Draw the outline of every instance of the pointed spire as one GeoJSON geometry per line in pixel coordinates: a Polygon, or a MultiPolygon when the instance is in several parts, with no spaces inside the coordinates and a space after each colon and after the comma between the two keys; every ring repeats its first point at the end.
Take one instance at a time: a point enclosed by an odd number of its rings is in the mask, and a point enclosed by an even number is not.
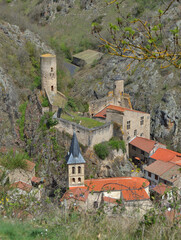
{"type": "Polygon", "coordinates": [[[74,131],[71,143],[70,149],[66,157],[67,163],[68,164],[74,164],[85,163],[85,161],[83,157],[80,152],[80,149],[76,134],[74,131]]]}

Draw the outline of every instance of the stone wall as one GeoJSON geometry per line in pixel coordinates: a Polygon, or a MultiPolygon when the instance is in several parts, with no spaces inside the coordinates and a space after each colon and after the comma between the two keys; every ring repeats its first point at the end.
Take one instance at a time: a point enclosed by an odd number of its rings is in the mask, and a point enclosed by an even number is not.
{"type": "Polygon", "coordinates": [[[105,141],[109,141],[113,136],[113,125],[110,123],[106,123],[105,125],[98,127],[97,127],[90,129],[77,124],[73,122],[68,121],[60,118],[56,120],[59,122],[55,127],[58,131],[62,132],[64,131],[70,134],[71,135],[73,135],[74,130],[75,132],[79,142],[85,146],[93,147],[94,145],[105,141]]]}
{"type": "Polygon", "coordinates": [[[31,184],[31,180],[34,175],[35,177],[35,168],[31,171],[29,171],[21,169],[17,168],[19,169],[16,169],[10,172],[8,178],[9,176],[9,180],[10,184],[14,183],[15,182],[21,181],[27,183],[27,184],[31,184]]]}
{"type": "Polygon", "coordinates": [[[129,95],[124,93],[123,95],[123,92],[121,96],[121,93],[119,97],[111,96],[110,96],[95,100],[89,102],[89,111],[90,115],[93,115],[97,113],[102,110],[109,105],[121,106],[122,107],[128,108],[132,108],[130,100],[129,95]]]}

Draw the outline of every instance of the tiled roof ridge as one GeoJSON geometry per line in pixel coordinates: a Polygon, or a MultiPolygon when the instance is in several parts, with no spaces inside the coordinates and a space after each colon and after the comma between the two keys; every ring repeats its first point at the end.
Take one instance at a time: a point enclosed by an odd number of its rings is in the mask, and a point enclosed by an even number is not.
{"type": "Polygon", "coordinates": [[[124,111],[131,111],[138,112],[146,114],[150,114],[149,113],[137,110],[132,109],[119,106],[118,106],[111,104],[106,108],[114,110],[118,110],[116,108],[119,108],[123,110],[124,111]],[[111,108],[112,106],[113,108],[113,109],[111,108]],[[115,108],[115,109],[114,109],[114,108],[115,108]]]}

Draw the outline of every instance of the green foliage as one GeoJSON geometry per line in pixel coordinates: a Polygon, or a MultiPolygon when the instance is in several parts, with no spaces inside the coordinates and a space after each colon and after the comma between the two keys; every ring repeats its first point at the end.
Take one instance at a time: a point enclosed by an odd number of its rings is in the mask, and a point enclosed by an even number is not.
{"type": "Polygon", "coordinates": [[[48,107],[49,105],[49,103],[48,98],[43,96],[42,99],[42,106],[44,107],[48,107]]]}
{"type": "Polygon", "coordinates": [[[79,111],[78,110],[78,109],[75,102],[74,98],[70,97],[69,97],[65,108],[68,110],[70,110],[70,109],[75,112],[79,111]]]}
{"type": "Polygon", "coordinates": [[[123,140],[119,140],[112,138],[114,139],[112,139],[108,142],[109,146],[111,146],[112,149],[116,149],[118,152],[119,149],[123,149],[122,150],[125,154],[126,150],[125,143],[123,140]]]}
{"type": "Polygon", "coordinates": [[[15,152],[12,150],[9,151],[9,152],[4,155],[1,155],[0,158],[0,165],[1,165],[6,168],[12,170],[18,168],[25,169],[27,168],[27,164],[25,160],[28,159],[29,159],[29,157],[27,153],[15,152]]]}
{"type": "Polygon", "coordinates": [[[118,152],[119,148],[120,150],[121,148],[124,154],[126,151],[125,142],[123,140],[115,139],[117,138],[113,138],[107,142],[105,142],[98,144],[94,146],[94,150],[97,156],[103,160],[108,156],[110,151],[116,149],[118,152]]]}
{"type": "Polygon", "coordinates": [[[41,85],[41,77],[39,76],[35,76],[32,86],[32,90],[36,88],[40,89],[41,85]]]}
{"type": "Polygon", "coordinates": [[[49,112],[45,112],[40,121],[39,128],[44,131],[48,129],[49,129],[54,126],[58,123],[56,119],[55,121],[53,118],[53,114],[55,113],[49,112]]]}
{"type": "Polygon", "coordinates": [[[109,155],[109,151],[107,142],[102,143],[98,144],[97,143],[94,147],[94,150],[96,154],[99,158],[103,160],[109,155]]]}
{"type": "Polygon", "coordinates": [[[63,53],[66,59],[72,60],[72,56],[70,50],[70,49],[65,42],[61,41],[62,40],[55,38],[57,37],[54,37],[50,38],[50,44],[53,49],[58,53],[63,53]]]}
{"type": "Polygon", "coordinates": [[[17,122],[19,126],[19,131],[21,140],[23,141],[24,139],[24,132],[25,122],[25,118],[26,110],[28,102],[25,102],[19,106],[19,110],[21,114],[20,120],[19,118],[17,122]]]}

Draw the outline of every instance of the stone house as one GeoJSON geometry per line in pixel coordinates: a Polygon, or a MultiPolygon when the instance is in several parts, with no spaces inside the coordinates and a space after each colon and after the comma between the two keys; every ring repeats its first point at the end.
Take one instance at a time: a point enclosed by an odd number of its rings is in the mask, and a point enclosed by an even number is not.
{"type": "Polygon", "coordinates": [[[124,80],[121,80],[119,76],[116,76],[114,80],[114,87],[113,91],[110,91],[106,97],[99,99],[94,100],[89,102],[89,113],[92,117],[103,109],[109,105],[112,105],[119,106],[132,109],[132,107],[129,94],[125,93],[124,92],[124,80]]]}
{"type": "Polygon", "coordinates": [[[94,118],[99,119],[99,118],[103,119],[107,122],[113,122],[114,124],[114,136],[117,136],[122,137],[126,144],[127,152],[128,150],[128,144],[130,140],[137,136],[141,136],[146,138],[150,138],[150,114],[135,110],[112,105],[109,105],[101,111],[94,115],[94,118]]]}
{"type": "Polygon", "coordinates": [[[155,153],[158,148],[166,148],[166,146],[156,141],[141,137],[137,136],[136,135],[129,143],[129,158],[131,158],[137,166],[142,167],[144,164],[149,165],[150,156],[154,153],[155,153]]]}
{"type": "Polygon", "coordinates": [[[149,206],[149,181],[143,178],[135,177],[123,177],[100,179],[88,179],[84,180],[84,169],[85,161],[81,155],[79,145],[77,139],[76,134],[74,133],[69,151],[66,158],[68,167],[68,184],[69,190],[65,193],[61,199],[61,205],[67,209],[72,208],[78,208],[83,210],[99,208],[103,203],[110,203],[114,205],[120,204],[129,205],[133,206],[136,202],[142,204],[146,202],[149,206]]]}

